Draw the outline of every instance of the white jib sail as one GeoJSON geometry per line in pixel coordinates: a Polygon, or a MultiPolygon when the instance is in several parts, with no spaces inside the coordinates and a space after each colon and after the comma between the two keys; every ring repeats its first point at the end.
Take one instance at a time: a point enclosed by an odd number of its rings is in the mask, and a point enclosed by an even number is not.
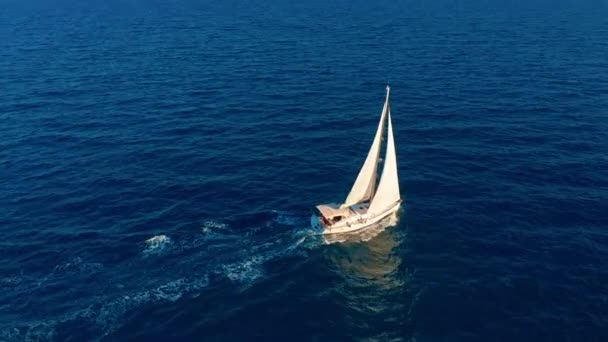
{"type": "Polygon", "coordinates": [[[397,169],[396,155],[391,118],[389,108],[388,113],[388,121],[387,144],[383,170],[376,193],[370,205],[368,212],[370,216],[379,214],[392,207],[400,198],[400,194],[397,169]]]}
{"type": "Polygon", "coordinates": [[[387,85],[387,93],[380,120],[373,142],[368,153],[367,157],[345,202],[341,207],[345,207],[370,199],[374,191],[376,180],[376,174],[381,142],[383,133],[383,128],[388,106],[390,89],[387,85]]]}

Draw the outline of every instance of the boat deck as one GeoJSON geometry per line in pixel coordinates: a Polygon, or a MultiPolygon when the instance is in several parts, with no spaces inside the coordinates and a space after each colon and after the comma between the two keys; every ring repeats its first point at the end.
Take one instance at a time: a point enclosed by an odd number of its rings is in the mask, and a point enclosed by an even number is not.
{"type": "Polygon", "coordinates": [[[359,215],[360,216],[366,214],[369,208],[369,202],[361,202],[363,203],[358,203],[353,205],[349,207],[354,213],[359,215]]]}

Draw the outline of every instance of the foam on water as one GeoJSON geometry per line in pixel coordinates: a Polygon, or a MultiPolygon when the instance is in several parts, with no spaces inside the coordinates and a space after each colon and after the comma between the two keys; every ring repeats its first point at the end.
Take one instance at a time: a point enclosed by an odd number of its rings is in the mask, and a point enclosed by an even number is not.
{"type": "MultiPolygon", "coordinates": [[[[287,212],[273,211],[274,216],[269,220],[262,222],[257,226],[248,227],[245,234],[239,235],[237,240],[231,242],[226,251],[226,255],[238,254],[238,258],[222,264],[217,267],[217,272],[223,275],[235,283],[248,285],[258,280],[264,276],[264,263],[288,255],[304,255],[307,248],[312,248],[314,243],[308,244],[311,231],[307,228],[303,230],[295,228],[278,231],[270,228],[275,225],[297,225],[300,221],[305,222],[304,218],[287,212]]],[[[206,234],[214,234],[216,228],[225,229],[226,225],[209,224],[205,227],[206,234]]]]}
{"type": "Polygon", "coordinates": [[[297,216],[287,212],[281,211],[272,211],[275,215],[274,222],[279,224],[281,225],[294,226],[300,224],[305,223],[305,221],[301,216],[297,216]]]}
{"type": "Polygon", "coordinates": [[[228,226],[227,224],[212,220],[208,220],[203,223],[202,228],[202,232],[207,233],[212,232],[216,232],[225,230],[229,227],[228,226]]]}
{"type": "Polygon", "coordinates": [[[203,223],[201,229],[202,237],[209,240],[226,238],[235,237],[235,235],[230,232],[228,224],[213,220],[208,220],[203,223]]]}
{"type": "Polygon", "coordinates": [[[105,268],[102,263],[87,261],[83,258],[78,256],[59,263],[52,268],[48,273],[34,273],[30,274],[21,272],[20,274],[8,275],[0,279],[0,290],[9,288],[20,293],[32,293],[37,290],[42,289],[50,283],[60,282],[85,275],[89,275],[101,272],[105,268]]]}
{"type": "Polygon", "coordinates": [[[82,257],[78,256],[73,258],[72,258],[65,262],[57,265],[55,267],[53,270],[53,274],[57,274],[73,272],[86,273],[91,273],[99,271],[104,267],[101,263],[93,262],[88,262],[84,261],[82,257]]]}
{"type": "Polygon", "coordinates": [[[85,317],[94,319],[96,325],[105,331],[104,335],[108,334],[115,329],[118,322],[127,311],[145,304],[164,302],[174,302],[187,295],[194,294],[209,285],[209,278],[205,274],[204,276],[191,278],[181,278],[169,281],[157,287],[128,294],[114,298],[100,305],[95,305],[90,307],[76,315],[78,317],[85,317]]]}
{"type": "Polygon", "coordinates": [[[78,321],[84,321],[88,323],[89,327],[95,331],[98,337],[106,336],[114,332],[120,325],[120,320],[126,312],[145,304],[168,302],[174,302],[187,295],[194,294],[209,285],[209,278],[205,275],[200,277],[182,278],[169,281],[155,287],[112,297],[57,319],[31,322],[25,326],[0,329],[0,341],[34,341],[53,340],[56,336],[58,328],[62,325],[78,321]]]}
{"type": "MultiPolygon", "coordinates": [[[[144,259],[132,259],[128,271],[140,279],[137,286],[122,283],[122,278],[105,280],[110,284],[114,284],[96,295],[101,297],[83,308],[44,320],[32,320],[23,325],[15,326],[0,326],[0,341],[32,341],[57,339],[57,334],[64,326],[84,323],[95,337],[111,335],[120,325],[125,313],[143,305],[175,302],[187,295],[197,295],[203,289],[209,286],[209,273],[222,275],[238,286],[248,286],[265,277],[264,263],[286,255],[306,255],[306,250],[319,245],[307,238],[313,233],[308,229],[293,228],[277,231],[268,227],[276,225],[297,225],[301,222],[306,222],[305,218],[286,212],[274,212],[274,217],[258,222],[247,228],[233,229],[227,224],[211,219],[204,221],[200,233],[184,234],[178,239],[174,239],[165,234],[154,235],[144,241],[143,256],[161,257],[151,265],[144,259]],[[164,271],[163,257],[168,255],[179,257],[182,271],[172,275],[164,271]],[[210,247],[216,248],[215,259],[210,259],[206,251],[210,247]],[[190,276],[192,272],[203,275],[190,276]]],[[[56,281],[69,281],[85,275],[104,272],[104,277],[125,274],[122,269],[110,270],[112,266],[88,260],[83,256],[75,256],[58,263],[46,275],[38,276],[23,274],[4,277],[0,281],[0,287],[15,289],[27,292],[37,291],[56,281]]]]}
{"type": "Polygon", "coordinates": [[[142,253],[145,255],[150,255],[159,254],[166,250],[172,242],[170,238],[165,235],[158,235],[150,238],[145,241],[146,246],[142,253]]]}
{"type": "Polygon", "coordinates": [[[237,282],[249,283],[259,278],[263,275],[262,263],[264,262],[264,258],[257,256],[254,256],[242,261],[221,266],[222,273],[231,280],[237,282]]]}

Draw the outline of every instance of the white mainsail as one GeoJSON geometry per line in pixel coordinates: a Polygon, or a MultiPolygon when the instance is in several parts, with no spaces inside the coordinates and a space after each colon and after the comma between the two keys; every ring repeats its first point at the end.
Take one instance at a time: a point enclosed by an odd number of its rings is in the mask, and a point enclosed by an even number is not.
{"type": "Polygon", "coordinates": [[[382,213],[393,206],[400,198],[400,194],[397,169],[396,156],[390,110],[388,108],[388,120],[387,141],[386,154],[382,173],[376,193],[370,204],[368,212],[370,216],[382,213]]]}
{"type": "Polygon", "coordinates": [[[366,159],[346,200],[341,207],[343,208],[370,199],[373,195],[375,189],[377,168],[384,123],[388,107],[390,89],[387,85],[387,93],[380,120],[374,139],[369,151],[366,159]]]}

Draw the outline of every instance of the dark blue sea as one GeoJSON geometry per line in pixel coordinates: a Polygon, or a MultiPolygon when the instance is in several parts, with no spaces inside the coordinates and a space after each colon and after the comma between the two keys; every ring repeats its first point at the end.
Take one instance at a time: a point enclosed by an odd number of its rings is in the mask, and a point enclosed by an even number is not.
{"type": "Polygon", "coordinates": [[[102,0],[80,1],[4,0],[0,9],[0,341],[9,341],[577,341],[608,341],[608,5],[607,1],[391,0],[284,1],[102,0]],[[326,241],[312,233],[308,219],[313,205],[344,200],[368,151],[379,117],[387,81],[391,86],[391,104],[401,189],[405,201],[396,225],[356,241],[326,241]]]}

